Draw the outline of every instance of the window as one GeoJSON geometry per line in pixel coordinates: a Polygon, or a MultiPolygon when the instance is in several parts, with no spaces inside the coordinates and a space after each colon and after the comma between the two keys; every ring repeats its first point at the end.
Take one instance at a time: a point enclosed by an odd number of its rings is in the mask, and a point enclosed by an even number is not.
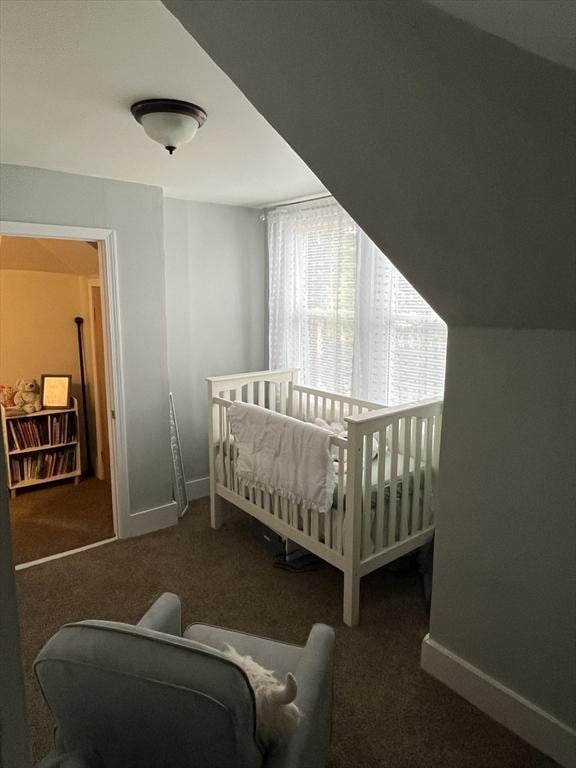
{"type": "Polygon", "coordinates": [[[297,367],[304,384],[393,405],[439,396],[443,394],[446,339],[446,326],[420,296],[332,198],[326,200],[275,209],[268,214],[269,259],[270,363],[272,368],[297,367]]]}

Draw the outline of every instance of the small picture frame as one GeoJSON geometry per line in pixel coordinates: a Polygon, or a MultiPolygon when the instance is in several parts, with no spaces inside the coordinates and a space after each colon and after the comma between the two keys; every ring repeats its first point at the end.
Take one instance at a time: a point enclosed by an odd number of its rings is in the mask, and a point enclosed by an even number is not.
{"type": "Polygon", "coordinates": [[[41,379],[41,409],[65,409],[70,407],[71,374],[42,374],[41,379]]]}

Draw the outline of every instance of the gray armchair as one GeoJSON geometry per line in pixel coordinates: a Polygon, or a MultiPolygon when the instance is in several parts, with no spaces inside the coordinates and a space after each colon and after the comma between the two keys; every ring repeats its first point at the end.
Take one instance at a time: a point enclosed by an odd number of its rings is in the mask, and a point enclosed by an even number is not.
{"type": "Polygon", "coordinates": [[[156,601],[136,626],[116,622],[86,621],[63,626],[46,644],[35,661],[35,673],[56,723],[56,750],[39,763],[41,768],[322,768],[328,759],[332,701],[333,629],[323,624],[314,624],[304,648],[206,625],[192,624],[182,633],[180,599],[167,592],[156,601]],[[265,753],[255,735],[255,708],[253,692],[243,671],[221,653],[224,642],[234,646],[239,653],[252,655],[261,665],[275,670],[280,677],[290,670],[299,682],[296,702],[305,716],[298,729],[286,742],[265,753]]]}

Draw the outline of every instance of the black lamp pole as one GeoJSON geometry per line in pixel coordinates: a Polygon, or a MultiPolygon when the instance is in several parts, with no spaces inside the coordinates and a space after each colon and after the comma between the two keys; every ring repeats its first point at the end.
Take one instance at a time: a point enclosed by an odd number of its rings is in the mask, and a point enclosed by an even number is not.
{"type": "Polygon", "coordinates": [[[79,355],[83,407],[84,423],[86,446],[86,474],[92,475],[93,471],[89,438],[90,433],[89,429],[88,410],[86,388],[84,360],[83,343],[83,332],[82,330],[84,319],[78,316],[73,319],[77,326],[77,331],[79,355]]]}

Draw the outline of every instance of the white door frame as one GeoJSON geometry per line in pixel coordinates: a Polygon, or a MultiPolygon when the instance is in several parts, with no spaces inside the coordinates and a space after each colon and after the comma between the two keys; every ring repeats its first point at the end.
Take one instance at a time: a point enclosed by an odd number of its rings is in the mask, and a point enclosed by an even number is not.
{"type": "Polygon", "coordinates": [[[107,413],[110,447],[110,467],[114,529],[117,537],[122,538],[125,533],[125,522],[129,514],[128,470],[123,375],[118,277],[118,257],[115,231],[110,229],[7,221],[0,220],[0,235],[24,237],[93,241],[98,242],[99,264],[103,305],[103,328],[105,340],[105,372],[108,409],[107,413]]]}
{"type": "MultiPolygon", "coordinates": [[[[88,309],[90,317],[91,351],[91,361],[92,379],[94,391],[95,424],[96,438],[96,445],[97,451],[95,473],[98,478],[102,479],[104,472],[104,468],[102,458],[102,449],[103,438],[100,417],[100,403],[98,395],[100,383],[96,363],[96,355],[94,325],[94,300],[92,288],[97,287],[101,288],[101,281],[100,277],[88,277],[87,281],[88,299],[88,309]]],[[[104,305],[102,308],[102,318],[104,318],[104,305]]],[[[100,298],[103,299],[102,293],[100,298]]],[[[107,385],[103,382],[104,387],[107,385]]]]}

